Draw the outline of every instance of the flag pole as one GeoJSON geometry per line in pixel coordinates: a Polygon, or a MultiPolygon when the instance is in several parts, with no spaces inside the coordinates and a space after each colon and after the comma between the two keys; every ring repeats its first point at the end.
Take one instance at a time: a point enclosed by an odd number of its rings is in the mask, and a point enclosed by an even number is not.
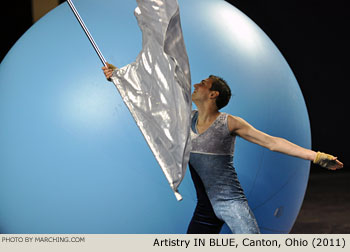
{"type": "Polygon", "coordinates": [[[86,26],[80,15],[71,0],[67,0],[68,3],[75,16],[83,29],[91,44],[95,50],[104,66],[107,66],[106,60],[105,59],[96,43],[93,38],[86,26]]]}

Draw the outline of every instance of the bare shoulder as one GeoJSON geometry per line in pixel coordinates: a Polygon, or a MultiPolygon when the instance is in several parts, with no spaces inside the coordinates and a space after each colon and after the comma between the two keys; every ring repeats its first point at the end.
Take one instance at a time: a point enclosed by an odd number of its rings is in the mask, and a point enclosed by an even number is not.
{"type": "Polygon", "coordinates": [[[230,131],[230,132],[234,132],[238,129],[242,128],[242,126],[247,124],[247,123],[243,118],[236,116],[230,115],[229,113],[228,118],[228,127],[230,131]]]}

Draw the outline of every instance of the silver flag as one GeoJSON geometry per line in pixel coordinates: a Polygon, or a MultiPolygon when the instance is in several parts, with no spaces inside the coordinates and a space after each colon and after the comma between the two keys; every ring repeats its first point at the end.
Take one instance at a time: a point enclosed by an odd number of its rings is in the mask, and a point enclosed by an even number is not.
{"type": "Polygon", "coordinates": [[[134,62],[119,69],[115,70],[111,79],[117,88],[156,158],[178,200],[183,199],[177,190],[184,176],[189,158],[190,148],[191,83],[190,68],[183,37],[177,0],[137,0],[138,5],[134,12],[142,33],[142,49],[134,62]]]}

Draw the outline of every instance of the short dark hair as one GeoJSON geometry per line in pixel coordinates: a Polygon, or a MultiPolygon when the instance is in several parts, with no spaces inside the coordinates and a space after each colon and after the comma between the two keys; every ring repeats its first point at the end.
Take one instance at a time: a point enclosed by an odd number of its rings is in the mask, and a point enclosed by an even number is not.
{"type": "Polygon", "coordinates": [[[210,89],[212,91],[217,91],[219,92],[219,96],[216,99],[216,105],[218,109],[218,110],[226,106],[228,103],[231,97],[231,90],[226,81],[220,77],[214,75],[210,75],[209,78],[213,80],[212,85],[210,89]]]}

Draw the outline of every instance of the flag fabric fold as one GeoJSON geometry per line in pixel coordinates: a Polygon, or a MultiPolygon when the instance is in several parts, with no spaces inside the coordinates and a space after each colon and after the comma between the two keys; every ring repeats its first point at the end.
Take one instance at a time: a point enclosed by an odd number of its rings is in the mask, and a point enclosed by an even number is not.
{"type": "Polygon", "coordinates": [[[179,8],[177,0],[137,0],[138,5],[134,13],[142,33],[142,49],[135,61],[126,66],[115,70],[111,78],[145,138],[156,159],[157,160],[178,200],[183,199],[177,190],[184,177],[188,163],[191,146],[190,137],[191,91],[191,84],[190,69],[181,27],[179,8]]]}

